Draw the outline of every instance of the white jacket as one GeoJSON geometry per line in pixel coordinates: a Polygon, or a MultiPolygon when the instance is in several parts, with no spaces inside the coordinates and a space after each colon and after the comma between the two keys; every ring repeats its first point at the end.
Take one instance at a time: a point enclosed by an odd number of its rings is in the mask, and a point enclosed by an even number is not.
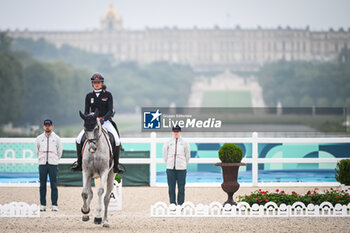
{"type": "Polygon", "coordinates": [[[162,151],[163,149],[163,157],[166,164],[166,168],[168,169],[172,169],[175,167],[176,170],[185,170],[189,161],[190,157],[190,147],[188,143],[181,137],[177,139],[173,138],[172,138],[167,142],[164,145],[162,151]]]}
{"type": "Polygon", "coordinates": [[[61,142],[60,137],[53,132],[48,136],[44,133],[40,135],[36,138],[36,154],[38,158],[38,161],[39,165],[43,165],[47,162],[51,165],[58,165],[59,159],[61,158],[62,154],[62,146],[61,142]]]}

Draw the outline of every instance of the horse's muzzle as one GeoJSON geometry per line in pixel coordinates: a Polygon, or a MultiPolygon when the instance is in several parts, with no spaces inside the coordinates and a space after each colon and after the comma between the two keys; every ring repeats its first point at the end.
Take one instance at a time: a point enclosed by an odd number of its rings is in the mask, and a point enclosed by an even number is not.
{"type": "Polygon", "coordinates": [[[95,153],[97,148],[96,147],[94,144],[90,144],[88,150],[90,153],[95,153]]]}

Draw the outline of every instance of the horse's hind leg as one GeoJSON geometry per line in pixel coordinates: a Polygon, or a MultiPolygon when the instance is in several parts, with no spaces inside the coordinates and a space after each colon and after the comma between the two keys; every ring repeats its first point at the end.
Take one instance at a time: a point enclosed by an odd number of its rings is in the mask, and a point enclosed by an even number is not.
{"type": "Polygon", "coordinates": [[[108,175],[107,182],[107,186],[106,193],[104,199],[104,214],[103,223],[103,227],[109,227],[108,219],[107,215],[109,202],[110,202],[110,196],[113,189],[114,183],[115,172],[114,174],[112,170],[111,170],[108,175]]]}
{"type": "Polygon", "coordinates": [[[102,222],[101,212],[102,210],[102,198],[104,191],[104,189],[106,182],[108,174],[108,170],[106,169],[100,176],[100,185],[98,191],[98,200],[96,212],[96,216],[94,220],[94,223],[97,224],[101,224],[102,222]]]}
{"type": "Polygon", "coordinates": [[[81,194],[82,195],[83,203],[81,210],[83,214],[82,220],[84,221],[88,221],[89,219],[89,215],[88,215],[90,211],[90,203],[92,198],[91,181],[91,177],[87,175],[87,174],[83,172],[83,190],[81,194]]]}

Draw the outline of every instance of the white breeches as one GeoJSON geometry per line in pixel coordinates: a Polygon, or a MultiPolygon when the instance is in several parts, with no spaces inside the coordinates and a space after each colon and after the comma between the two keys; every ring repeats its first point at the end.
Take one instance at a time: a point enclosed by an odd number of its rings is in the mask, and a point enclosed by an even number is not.
{"type": "MultiPolygon", "coordinates": [[[[115,141],[115,145],[118,146],[120,145],[120,139],[116,130],[113,126],[111,122],[108,120],[104,122],[103,127],[107,129],[107,131],[113,134],[115,141]]],[[[80,144],[83,136],[85,132],[86,131],[82,130],[77,137],[76,140],[77,143],[80,144]]]]}

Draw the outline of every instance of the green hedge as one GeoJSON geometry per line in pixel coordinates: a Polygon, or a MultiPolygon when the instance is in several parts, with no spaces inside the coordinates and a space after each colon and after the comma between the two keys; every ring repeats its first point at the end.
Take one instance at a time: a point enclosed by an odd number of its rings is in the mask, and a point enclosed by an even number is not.
{"type": "Polygon", "coordinates": [[[318,192],[316,188],[314,191],[309,190],[306,194],[299,194],[293,191],[291,194],[287,194],[282,189],[281,191],[277,189],[275,193],[270,193],[267,191],[263,191],[259,190],[255,191],[248,195],[239,196],[238,199],[239,202],[243,202],[243,201],[248,203],[252,206],[254,204],[263,205],[270,201],[275,202],[278,206],[282,204],[291,205],[296,202],[302,202],[306,205],[310,204],[319,205],[323,202],[329,202],[334,205],[338,203],[344,205],[350,204],[350,195],[346,192],[335,190],[331,188],[330,190],[326,190],[322,193],[318,192]]]}
{"type": "Polygon", "coordinates": [[[234,144],[230,143],[225,143],[219,150],[219,158],[222,162],[223,163],[237,163],[241,162],[243,155],[242,149],[238,146],[234,144]]]}

